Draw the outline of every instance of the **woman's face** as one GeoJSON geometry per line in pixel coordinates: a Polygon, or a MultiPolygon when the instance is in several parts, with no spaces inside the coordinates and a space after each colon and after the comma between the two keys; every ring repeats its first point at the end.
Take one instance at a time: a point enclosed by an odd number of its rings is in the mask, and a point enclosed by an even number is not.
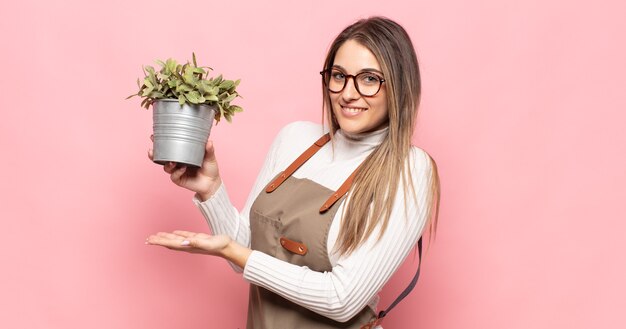
{"type": "MultiPolygon", "coordinates": [[[[342,91],[337,93],[329,92],[333,112],[341,129],[348,133],[360,133],[374,131],[388,124],[388,113],[385,82],[382,84],[379,91],[373,96],[364,97],[357,90],[355,86],[355,79],[348,78],[345,86],[342,91]]],[[[382,71],[376,58],[368,49],[359,43],[353,40],[348,40],[339,48],[334,59],[334,63],[332,68],[346,75],[356,75],[362,72],[371,72],[377,76],[383,78],[382,71]]]]}

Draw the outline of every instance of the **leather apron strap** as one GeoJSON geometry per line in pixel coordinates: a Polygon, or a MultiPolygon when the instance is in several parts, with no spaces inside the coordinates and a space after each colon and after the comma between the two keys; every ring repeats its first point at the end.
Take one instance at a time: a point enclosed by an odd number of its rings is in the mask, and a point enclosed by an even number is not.
{"type": "Polygon", "coordinates": [[[402,292],[386,310],[380,311],[376,319],[362,326],[360,329],[373,329],[380,325],[384,317],[403,299],[412,291],[416,284],[418,280],[420,273],[422,257],[422,238],[421,236],[417,243],[418,247],[419,260],[417,269],[415,274],[408,286],[402,292]]]}
{"type": "MultiPolygon", "coordinates": [[[[299,168],[315,154],[326,144],[330,141],[330,134],[328,133],[320,138],[306,150],[291,164],[282,172],[278,176],[275,180],[270,183],[266,189],[267,194],[275,190],[289,177],[299,168]]],[[[349,190],[359,168],[357,168],[346,180],[335,193],[333,193],[321,207],[319,211],[322,213],[331,208],[333,204],[343,197],[349,190]]]]}
{"type": "Polygon", "coordinates": [[[330,135],[327,133],[319,139],[305,151],[277,177],[274,181],[270,183],[266,189],[266,193],[271,193],[276,189],[290,176],[300,167],[324,146],[330,139],[330,135]]]}

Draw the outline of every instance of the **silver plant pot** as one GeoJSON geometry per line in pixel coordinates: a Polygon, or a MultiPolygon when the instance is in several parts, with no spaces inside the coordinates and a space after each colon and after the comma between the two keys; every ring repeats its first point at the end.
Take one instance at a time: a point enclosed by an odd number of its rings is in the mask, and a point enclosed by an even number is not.
{"type": "Polygon", "coordinates": [[[153,155],[153,162],[163,165],[168,162],[173,162],[200,167],[204,157],[206,145],[213,123],[216,107],[214,106],[189,104],[179,105],[178,100],[172,99],[157,100],[153,105],[153,132],[154,136],[153,155]]]}

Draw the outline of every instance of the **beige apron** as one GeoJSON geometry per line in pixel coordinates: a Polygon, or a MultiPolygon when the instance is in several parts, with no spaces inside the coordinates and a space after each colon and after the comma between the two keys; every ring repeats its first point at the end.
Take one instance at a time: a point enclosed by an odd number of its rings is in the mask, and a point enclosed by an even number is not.
{"type": "MultiPolygon", "coordinates": [[[[306,266],[312,270],[321,272],[332,271],[332,266],[328,257],[327,240],[330,226],[339,206],[351,184],[354,175],[353,173],[337,192],[328,189],[310,180],[292,177],[293,172],[318,151],[330,138],[326,134],[316,142],[285,170],[277,176],[257,198],[253,204],[250,212],[251,248],[298,266],[306,266]]],[[[313,312],[261,287],[250,285],[250,290],[247,328],[256,329],[360,328],[377,319],[375,313],[367,306],[351,319],[343,324],[313,312]]]]}

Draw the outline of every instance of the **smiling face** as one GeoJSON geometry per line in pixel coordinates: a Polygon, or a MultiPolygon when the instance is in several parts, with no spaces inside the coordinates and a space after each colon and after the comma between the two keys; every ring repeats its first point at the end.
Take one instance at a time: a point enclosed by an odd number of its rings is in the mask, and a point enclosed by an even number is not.
{"type": "MultiPolygon", "coordinates": [[[[380,89],[376,95],[367,97],[361,95],[357,90],[355,84],[355,79],[349,77],[344,88],[341,92],[336,93],[330,92],[329,95],[333,113],[340,127],[344,132],[352,134],[374,131],[388,124],[388,119],[387,100],[385,83],[382,83],[380,89]]],[[[346,75],[356,75],[363,72],[371,72],[379,77],[383,77],[381,68],[377,60],[371,51],[356,41],[352,40],[347,40],[338,50],[335,56],[332,68],[335,72],[339,71],[346,75]]]]}

